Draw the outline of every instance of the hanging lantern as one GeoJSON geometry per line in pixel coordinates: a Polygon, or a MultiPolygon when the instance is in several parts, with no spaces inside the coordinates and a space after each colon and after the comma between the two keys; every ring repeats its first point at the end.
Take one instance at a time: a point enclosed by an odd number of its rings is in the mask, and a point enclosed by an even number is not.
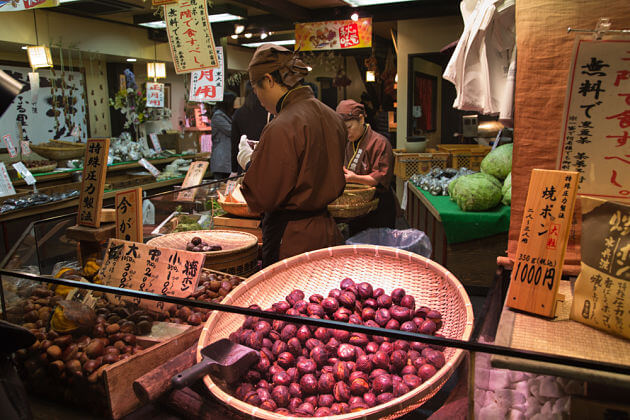
{"type": "Polygon", "coordinates": [[[33,69],[42,68],[53,67],[53,64],[51,56],[50,49],[46,46],[32,46],[27,48],[27,52],[30,64],[33,69]]]}
{"type": "Polygon", "coordinates": [[[166,70],[164,62],[148,62],[147,65],[147,78],[151,78],[155,79],[162,78],[166,78],[166,70]]]}

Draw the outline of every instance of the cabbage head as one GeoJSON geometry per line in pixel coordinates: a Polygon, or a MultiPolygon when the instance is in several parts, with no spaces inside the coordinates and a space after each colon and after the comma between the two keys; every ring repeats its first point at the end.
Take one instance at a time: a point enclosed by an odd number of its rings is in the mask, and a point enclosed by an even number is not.
{"type": "Polygon", "coordinates": [[[511,180],[511,172],[510,172],[504,182],[502,188],[502,193],[503,197],[502,199],[502,203],[506,205],[511,205],[511,187],[512,189],[511,180]]]}
{"type": "Polygon", "coordinates": [[[500,182],[493,177],[483,173],[477,173],[460,177],[452,189],[451,197],[463,211],[484,211],[494,207],[502,200],[501,187],[500,182]]]}
{"type": "Polygon", "coordinates": [[[481,170],[482,172],[493,176],[503,181],[511,171],[512,165],[512,158],[513,144],[509,143],[498,147],[490,152],[481,162],[481,170]]]}

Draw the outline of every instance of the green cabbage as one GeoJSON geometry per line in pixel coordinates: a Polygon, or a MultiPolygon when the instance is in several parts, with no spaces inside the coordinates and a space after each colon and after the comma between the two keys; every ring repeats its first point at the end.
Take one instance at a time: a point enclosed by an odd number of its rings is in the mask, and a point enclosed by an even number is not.
{"type": "Polygon", "coordinates": [[[503,197],[502,199],[502,203],[506,205],[511,205],[511,171],[506,178],[501,189],[503,197]]]}
{"type": "Polygon", "coordinates": [[[512,163],[512,158],[513,144],[509,143],[498,147],[490,152],[481,162],[481,171],[502,180],[504,180],[511,171],[512,163]]]}
{"type": "Polygon", "coordinates": [[[487,174],[480,173],[459,177],[457,183],[451,188],[452,184],[448,186],[451,191],[451,197],[463,211],[482,211],[490,209],[494,207],[500,202],[502,197],[501,190],[501,184],[497,179],[487,174]]]}

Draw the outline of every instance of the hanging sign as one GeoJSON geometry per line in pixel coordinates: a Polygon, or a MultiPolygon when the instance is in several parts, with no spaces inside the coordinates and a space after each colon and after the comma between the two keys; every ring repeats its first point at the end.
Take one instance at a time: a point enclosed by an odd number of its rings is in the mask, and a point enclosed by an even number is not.
{"type": "Polygon", "coordinates": [[[558,169],[579,171],[579,193],[583,195],[597,197],[630,203],[630,40],[608,40],[600,41],[580,39],[575,44],[571,70],[569,75],[564,115],[563,134],[560,144],[558,169]]]}
{"type": "Polygon", "coordinates": [[[210,134],[204,134],[200,136],[201,150],[202,153],[211,153],[212,149],[212,138],[210,134]]]}
{"type": "Polygon", "coordinates": [[[210,23],[208,18],[207,1],[180,0],[177,4],[164,5],[164,15],[170,47],[176,73],[181,74],[208,68],[215,68],[219,65],[210,23]]]}
{"type": "Polygon", "coordinates": [[[23,163],[24,162],[17,162],[12,164],[12,165],[28,185],[32,185],[36,183],[36,180],[28,169],[23,163]]]}
{"type": "MultiPolygon", "coordinates": [[[[187,188],[199,185],[201,182],[209,164],[209,161],[196,161],[191,163],[181,188],[187,188]]],[[[192,188],[179,192],[177,197],[177,201],[193,201],[198,190],[197,188],[192,188]]]]}
{"type": "Polygon", "coordinates": [[[159,6],[168,4],[177,3],[178,0],[152,0],[152,6],[159,6]]]}
{"type": "Polygon", "coordinates": [[[157,136],[157,134],[153,133],[149,135],[154,149],[157,153],[163,152],[162,151],[161,145],[157,136]]]}
{"type": "Polygon", "coordinates": [[[36,8],[54,7],[59,6],[59,0],[24,0],[16,1],[6,0],[4,1],[0,1],[0,12],[8,12],[28,10],[36,8]]]}
{"type": "Polygon", "coordinates": [[[146,82],[146,106],[151,107],[164,108],[164,83],[158,83],[146,82]]]}
{"type": "Polygon", "coordinates": [[[11,134],[7,134],[3,136],[3,142],[4,142],[8,152],[11,158],[12,157],[13,158],[17,156],[17,151],[12,141],[11,134]]]}
{"type": "Polygon", "coordinates": [[[138,163],[150,172],[153,176],[157,178],[160,174],[160,172],[157,168],[144,158],[143,158],[138,161],[138,163]]]}
{"type": "MultiPolygon", "coordinates": [[[[104,284],[111,286],[185,298],[191,295],[197,286],[205,259],[206,254],[175,249],[154,247],[149,245],[112,238],[109,242],[104,261],[100,271],[100,276],[104,284]]],[[[162,302],[158,302],[129,297],[113,296],[108,295],[108,299],[125,300],[132,301],[147,309],[152,310],[164,311],[176,305],[162,302]]]]}
{"type": "Polygon", "coordinates": [[[372,48],[372,18],[361,18],[357,21],[345,20],[318,22],[300,23],[295,25],[295,48],[304,51],[334,50],[341,49],[372,48]]]}
{"type": "Polygon", "coordinates": [[[32,152],[28,141],[20,141],[20,143],[22,154],[26,156],[31,154],[32,152]]]}
{"type": "Polygon", "coordinates": [[[31,104],[37,104],[38,99],[39,95],[40,81],[39,73],[37,72],[29,72],[28,74],[28,78],[30,83],[31,99],[31,104]]]}
{"type": "Polygon", "coordinates": [[[142,196],[142,188],[131,189],[117,192],[115,198],[116,220],[116,238],[136,242],[143,242],[142,196]]]}
{"type": "Polygon", "coordinates": [[[214,69],[207,69],[195,71],[191,73],[191,80],[189,100],[198,102],[213,101],[217,102],[223,100],[224,87],[224,60],[222,47],[216,47],[216,49],[218,60],[218,67],[214,69]]]}
{"type": "Polygon", "coordinates": [[[16,193],[9,176],[4,162],[0,162],[0,197],[4,197],[10,195],[15,195],[16,193]]]}
{"type": "Polygon", "coordinates": [[[78,210],[78,224],[83,226],[100,227],[100,216],[104,191],[104,187],[107,169],[107,159],[109,150],[110,140],[106,139],[89,139],[86,146],[82,176],[82,182],[78,210]]]}
{"type": "Polygon", "coordinates": [[[578,173],[574,172],[534,169],[531,176],[520,235],[510,284],[505,304],[512,308],[549,317],[554,317],[557,291],[562,271],[577,189],[578,173]]]}

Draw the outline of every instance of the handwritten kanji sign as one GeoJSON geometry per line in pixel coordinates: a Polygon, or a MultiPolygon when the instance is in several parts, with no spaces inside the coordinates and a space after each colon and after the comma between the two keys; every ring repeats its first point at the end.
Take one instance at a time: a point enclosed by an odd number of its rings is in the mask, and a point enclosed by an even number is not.
{"type": "Polygon", "coordinates": [[[4,143],[11,158],[16,157],[17,155],[17,151],[13,142],[10,134],[7,134],[2,137],[4,143]]]}
{"type": "Polygon", "coordinates": [[[372,18],[362,18],[357,21],[347,20],[316,22],[300,23],[295,25],[295,46],[302,51],[314,51],[357,48],[370,48],[372,45],[372,18]]]}
{"type": "Polygon", "coordinates": [[[176,73],[181,74],[204,69],[217,68],[219,65],[210,23],[208,19],[207,2],[196,0],[179,0],[178,3],[164,5],[164,15],[170,47],[176,73]]]}
{"type": "Polygon", "coordinates": [[[115,198],[116,222],[116,238],[136,242],[143,242],[142,198],[142,188],[131,189],[117,192],[115,198]]]}
{"type": "Polygon", "coordinates": [[[158,83],[146,82],[146,106],[151,107],[164,108],[164,83],[158,83]]]}
{"type": "Polygon", "coordinates": [[[575,172],[534,169],[531,176],[525,209],[506,305],[513,308],[548,317],[554,316],[557,291],[562,272],[565,251],[570,231],[579,173],[575,172]]]}
{"type": "MultiPolygon", "coordinates": [[[[111,238],[105,254],[105,259],[100,271],[100,276],[104,284],[121,288],[132,289],[170,296],[187,297],[194,292],[198,283],[205,259],[205,253],[192,252],[176,249],[155,247],[141,243],[127,241],[111,238]]],[[[147,309],[161,311],[167,310],[174,305],[165,303],[134,298],[108,295],[109,300],[118,300],[122,299],[132,301],[147,309]]]]}
{"type": "MultiPolygon", "coordinates": [[[[209,164],[209,162],[205,161],[196,161],[191,163],[181,188],[187,188],[199,185],[201,182],[209,164]]],[[[179,192],[177,197],[177,201],[194,201],[195,195],[199,189],[196,188],[192,188],[179,192]]]]}
{"type": "Polygon", "coordinates": [[[216,49],[218,60],[218,67],[214,69],[207,69],[195,71],[191,73],[191,82],[189,100],[192,101],[202,102],[211,101],[223,101],[224,83],[224,60],[222,47],[216,47],[216,49]]]}
{"type": "Polygon", "coordinates": [[[82,176],[82,182],[78,210],[78,224],[83,226],[100,227],[100,216],[102,204],[107,167],[107,162],[110,140],[106,138],[104,139],[89,139],[86,146],[82,176]]]}
{"type": "Polygon", "coordinates": [[[600,41],[579,39],[576,43],[568,84],[564,116],[563,132],[557,167],[564,170],[571,170],[579,172],[579,193],[583,195],[608,199],[630,203],[630,40],[608,40],[600,41]]]}

